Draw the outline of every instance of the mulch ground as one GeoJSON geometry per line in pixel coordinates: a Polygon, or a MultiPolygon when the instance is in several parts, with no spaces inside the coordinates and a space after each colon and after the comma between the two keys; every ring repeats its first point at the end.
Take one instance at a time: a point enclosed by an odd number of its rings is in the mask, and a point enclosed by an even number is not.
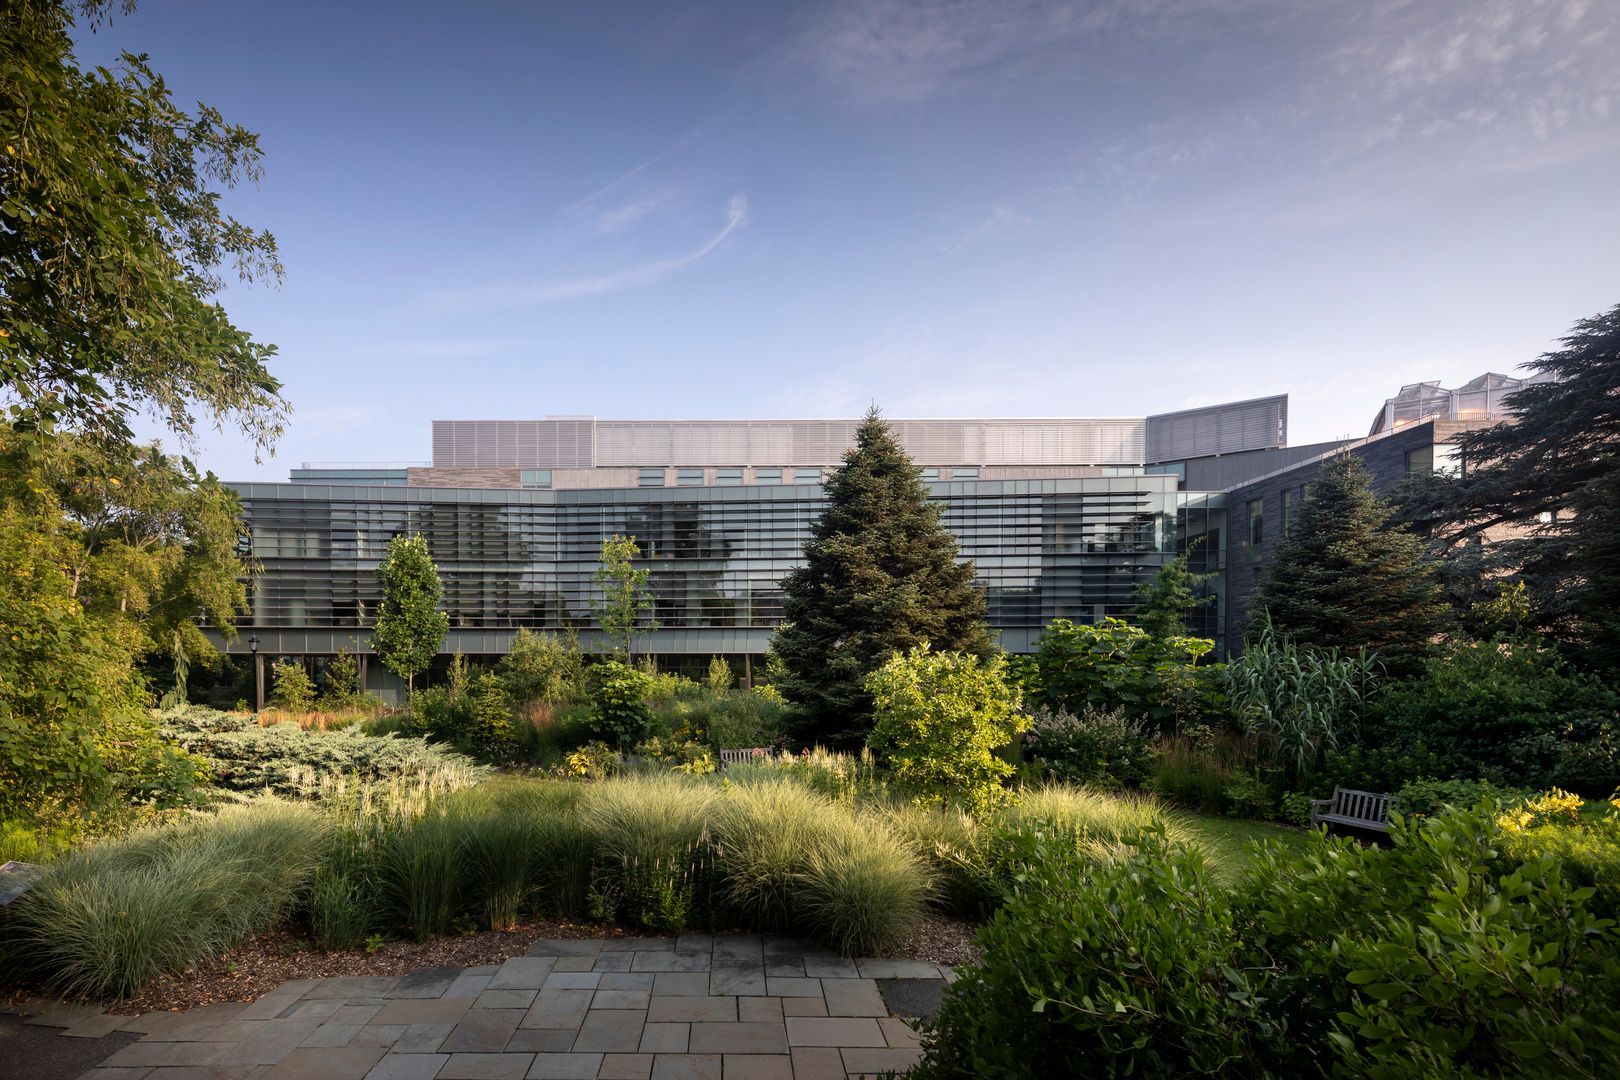
{"type": "MultiPolygon", "coordinates": [[[[498,963],[524,954],[534,942],[546,939],[614,938],[639,935],[599,925],[536,921],[505,931],[486,931],[432,939],[426,942],[388,941],[371,954],[363,949],[327,951],[313,949],[304,936],[281,931],[256,936],[229,952],[201,962],[184,971],[159,977],[144,986],[130,999],[105,1004],[109,1013],[136,1014],[154,1011],[179,1011],[217,1002],[248,1002],[286,982],[303,978],[404,975],[425,967],[467,967],[498,963]]],[[[880,955],[956,966],[979,956],[972,942],[975,925],[939,915],[928,915],[908,934],[880,955]]],[[[16,1000],[43,995],[38,987],[12,986],[0,990],[0,996],[16,1000]]]]}

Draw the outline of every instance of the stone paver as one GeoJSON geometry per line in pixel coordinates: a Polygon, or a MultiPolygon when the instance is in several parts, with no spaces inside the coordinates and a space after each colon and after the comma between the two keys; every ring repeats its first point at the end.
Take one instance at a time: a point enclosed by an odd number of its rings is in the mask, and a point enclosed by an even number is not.
{"type": "Polygon", "coordinates": [[[736,998],[731,996],[696,997],[677,996],[663,997],[655,993],[650,1003],[647,1018],[651,1022],[687,1022],[696,1021],[717,1022],[736,1021],[738,1017],[736,998]]]}
{"type": "Polygon", "coordinates": [[[791,1059],[795,1080],[845,1080],[845,1072],[840,1051],[837,1047],[794,1047],[791,1051],[791,1059]]]}
{"type": "Polygon", "coordinates": [[[868,979],[828,979],[820,979],[828,1016],[887,1017],[889,1012],[880,994],[876,982],[868,979]]]}
{"type": "Polygon", "coordinates": [[[763,997],[738,997],[738,1013],[740,1022],[780,1022],[783,1017],[783,1001],[777,998],[763,997]]]}
{"type": "Polygon", "coordinates": [[[560,1053],[570,1051],[577,1035],[577,1028],[520,1028],[512,1037],[506,1047],[506,1052],[533,1052],[560,1053]]]}
{"type": "Polygon", "coordinates": [[[206,1076],[216,1080],[786,1080],[844,1080],[848,1076],[904,1072],[922,1056],[919,1035],[901,1015],[917,996],[936,1000],[952,970],[920,961],[879,958],[847,959],[787,938],[693,933],[672,937],[540,941],[502,964],[424,969],[404,976],[309,979],[286,983],[250,1004],[222,1003],[179,1013],[114,1016],[94,1007],[38,1002],[31,1023],[62,1028],[65,1036],[91,1040],[119,1030],[143,1037],[116,1051],[83,1080],[178,1080],[206,1076]]]}
{"type": "Polygon", "coordinates": [[[783,1023],[715,1023],[697,1022],[692,1024],[689,1048],[692,1053],[757,1054],[786,1054],[788,1050],[786,1031],[783,1023]]]}
{"type": "Polygon", "coordinates": [[[595,939],[569,940],[562,939],[548,940],[537,941],[528,949],[526,955],[530,957],[548,956],[553,957],[578,956],[596,957],[604,950],[604,941],[595,939]]]}
{"type": "Polygon", "coordinates": [[[794,1080],[794,1073],[791,1059],[785,1055],[766,1055],[724,1054],[723,1059],[723,1080],[794,1080]]]}
{"type": "Polygon", "coordinates": [[[690,1023],[649,1023],[644,1024],[641,1043],[638,1050],[643,1053],[668,1053],[683,1054],[688,1052],[690,1023]]]}
{"type": "Polygon", "coordinates": [[[435,1054],[405,1054],[391,1053],[384,1056],[365,1076],[365,1080],[434,1080],[447,1060],[449,1055],[435,1054]]]}
{"type": "Polygon", "coordinates": [[[595,991],[587,989],[542,990],[519,1026],[525,1028],[577,1028],[583,1021],[595,991]]]}
{"type": "Polygon", "coordinates": [[[574,1052],[633,1053],[639,1050],[646,1017],[646,1012],[635,1010],[600,1010],[592,1008],[587,1015],[580,1029],[573,1047],[574,1052]]]}
{"type": "Polygon", "coordinates": [[[722,1056],[718,1054],[698,1055],[658,1054],[655,1059],[651,1080],[722,1080],[722,1056]]]}
{"type": "Polygon", "coordinates": [[[708,994],[710,980],[708,974],[696,973],[661,972],[652,975],[653,981],[653,993],[658,996],[703,996],[708,994]]]}
{"type": "Polygon", "coordinates": [[[887,1048],[888,1044],[875,1020],[870,1018],[834,1018],[790,1017],[785,1020],[788,1040],[791,1046],[822,1046],[876,1048],[887,1048]]]}
{"type": "Polygon", "coordinates": [[[529,1053],[453,1053],[437,1075],[440,1080],[521,1080],[528,1075],[536,1055],[529,1053]]]}
{"type": "Polygon", "coordinates": [[[520,989],[539,990],[544,984],[545,980],[552,972],[557,958],[549,956],[526,956],[509,959],[492,975],[488,987],[489,991],[520,989]]]}
{"type": "Polygon", "coordinates": [[[852,1075],[879,1075],[887,1073],[902,1073],[920,1061],[921,1051],[913,1049],[867,1049],[846,1047],[841,1050],[845,1071],[852,1075]]]}
{"type": "Polygon", "coordinates": [[[611,1054],[604,1054],[597,1080],[649,1080],[655,1056],[646,1053],[624,1054],[611,1054]]]}
{"type": "Polygon", "coordinates": [[[464,1052],[483,1053],[497,1053],[504,1050],[526,1014],[523,1009],[474,1009],[469,1011],[439,1047],[439,1052],[452,1053],[464,1052]]]}
{"type": "Polygon", "coordinates": [[[598,989],[593,997],[591,1009],[635,1009],[645,1011],[648,1007],[651,992],[647,990],[630,990],[598,989]]]}
{"type": "Polygon", "coordinates": [[[540,1053],[535,1055],[533,1064],[527,1076],[532,1080],[595,1080],[604,1056],[600,1053],[540,1053]]]}

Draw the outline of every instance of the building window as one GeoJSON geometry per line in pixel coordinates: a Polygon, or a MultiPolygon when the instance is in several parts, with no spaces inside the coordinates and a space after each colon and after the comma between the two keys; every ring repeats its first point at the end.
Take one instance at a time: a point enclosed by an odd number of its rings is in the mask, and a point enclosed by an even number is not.
{"type": "Polygon", "coordinates": [[[1247,502],[1248,529],[1249,545],[1253,547],[1259,547],[1263,541],[1263,499],[1255,499],[1247,502]]]}
{"type": "Polygon", "coordinates": [[[953,469],[952,478],[958,480],[967,480],[978,479],[980,475],[980,468],[975,466],[973,467],[957,467],[953,469]]]}
{"type": "Polygon", "coordinates": [[[782,483],[783,473],[782,468],[756,468],[754,471],[755,483],[765,485],[776,485],[782,483]]]}
{"type": "Polygon", "coordinates": [[[940,469],[937,467],[927,467],[922,470],[921,479],[926,482],[938,481],[940,478],[940,469]]]}
{"type": "Polygon", "coordinates": [[[1435,471],[1435,454],[1433,445],[1427,445],[1404,452],[1405,475],[1411,476],[1431,473],[1435,471]]]}
{"type": "Polygon", "coordinates": [[[641,468],[638,473],[638,487],[660,487],[665,486],[666,475],[663,468],[641,468]]]}
{"type": "Polygon", "coordinates": [[[743,470],[739,468],[718,468],[715,474],[715,485],[726,486],[742,485],[743,480],[743,470]]]}
{"type": "Polygon", "coordinates": [[[704,470],[700,468],[684,468],[677,470],[676,482],[678,486],[702,486],[704,482],[704,470]]]}
{"type": "Polygon", "coordinates": [[[822,474],[820,468],[799,467],[794,470],[794,481],[801,484],[820,483],[822,474]]]}
{"type": "Polygon", "coordinates": [[[1284,489],[1281,494],[1282,532],[1285,537],[1291,525],[1295,499],[1295,492],[1291,489],[1284,489]]]}
{"type": "Polygon", "coordinates": [[[546,470],[522,470],[521,475],[522,486],[527,489],[549,489],[552,485],[552,470],[546,470]]]}

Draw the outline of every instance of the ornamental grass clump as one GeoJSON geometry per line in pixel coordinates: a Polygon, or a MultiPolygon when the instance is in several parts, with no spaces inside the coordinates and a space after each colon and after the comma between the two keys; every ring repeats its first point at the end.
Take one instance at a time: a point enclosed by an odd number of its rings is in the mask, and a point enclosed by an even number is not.
{"type": "Polygon", "coordinates": [[[809,851],[798,901],[813,939],[846,955],[871,955],[900,936],[923,914],[931,895],[931,879],[926,863],[877,821],[846,817],[835,827],[819,836],[809,851]]]}
{"type": "Polygon", "coordinates": [[[126,997],[154,976],[182,969],[236,945],[248,935],[265,930],[294,907],[320,861],[327,838],[327,825],[314,809],[265,798],[169,826],[149,829],[72,854],[56,865],[13,909],[13,944],[19,961],[59,992],[97,997],[126,997]]]}
{"type": "Polygon", "coordinates": [[[391,828],[381,842],[381,874],[385,891],[397,914],[421,941],[447,930],[456,916],[461,895],[463,821],[442,805],[434,805],[413,821],[391,828]]]}
{"type": "Polygon", "coordinates": [[[491,929],[504,930],[514,927],[537,887],[535,868],[536,803],[519,786],[498,784],[468,791],[455,800],[453,811],[461,836],[461,850],[468,889],[478,900],[484,920],[491,929]]]}
{"type": "Polygon", "coordinates": [[[713,788],[674,773],[630,775],[589,787],[581,802],[579,816],[592,841],[594,860],[592,887],[595,913],[655,929],[678,932],[694,914],[694,903],[706,887],[708,868],[708,821],[713,799],[713,788]]]}
{"type": "Polygon", "coordinates": [[[797,904],[809,866],[809,858],[820,838],[839,825],[848,814],[825,797],[790,779],[768,776],[730,789],[716,805],[714,823],[718,867],[723,879],[722,891],[729,908],[748,925],[776,933],[793,927],[799,914],[797,904]]]}

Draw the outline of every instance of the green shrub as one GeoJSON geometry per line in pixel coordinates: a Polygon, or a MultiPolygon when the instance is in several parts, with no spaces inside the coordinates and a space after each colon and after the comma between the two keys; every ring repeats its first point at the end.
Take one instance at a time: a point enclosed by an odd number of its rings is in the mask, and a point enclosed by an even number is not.
{"type": "Polygon", "coordinates": [[[666,739],[655,736],[634,748],[633,753],[649,762],[693,775],[707,775],[717,771],[718,763],[708,746],[692,740],[678,741],[674,736],[666,739]]]}
{"type": "Polygon", "coordinates": [[[1518,843],[1536,846],[1542,826],[1504,835],[1489,805],[1394,823],[1391,850],[1317,834],[1304,856],[1272,845],[1261,849],[1235,890],[1216,884],[1201,858],[1148,829],[1109,859],[1085,858],[1064,838],[1039,832],[1019,834],[1031,847],[1006,905],[982,931],[983,960],[959,970],[927,1045],[921,1076],[1088,1076],[1100,1063],[1109,1074],[1386,1077],[1607,1076],[1620,1067],[1620,1038],[1609,1019],[1620,979],[1620,933],[1561,859],[1541,850],[1516,851],[1518,843]]]}
{"type": "Polygon", "coordinates": [[[1304,792],[1290,791],[1283,794],[1278,801],[1278,819],[1300,827],[1308,827],[1311,822],[1311,799],[1309,794],[1304,792]]]}
{"type": "Polygon", "coordinates": [[[381,878],[396,911],[420,942],[446,931],[459,911],[464,862],[461,842],[464,823],[440,803],[415,820],[390,831],[384,839],[381,852],[381,878]]]}
{"type": "Polygon", "coordinates": [[[1520,800],[1533,794],[1526,789],[1509,788],[1483,781],[1455,779],[1449,780],[1419,779],[1404,784],[1394,792],[1399,800],[1399,811],[1408,816],[1431,816],[1449,808],[1467,808],[1489,801],[1507,803],[1520,800]]]}
{"type": "Polygon", "coordinates": [[[925,1042],[926,1055],[916,1077],[1010,1076],[1025,1077],[1088,1076],[1104,1069],[1110,1075],[1260,1074],[1254,1067],[1264,1041],[1278,1033],[1262,1021],[1272,975],[1265,967],[1249,971],[1224,890],[1213,887],[1203,858],[1152,831],[1124,836],[1131,854],[1102,862],[1080,856],[1063,837],[1038,838],[1012,895],[979,934],[984,958],[961,969],[925,1042]]]}
{"type": "Polygon", "coordinates": [[[646,673],[616,660],[604,660],[590,669],[593,736],[623,748],[645,740],[652,732],[654,715],[647,701],[653,690],[653,680],[646,673]]]}
{"type": "Polygon", "coordinates": [[[1405,747],[1420,743],[1437,753],[1440,767],[1433,775],[1484,779],[1510,785],[1543,788],[1561,783],[1585,797],[1606,797],[1620,781],[1620,770],[1614,770],[1614,721],[1620,710],[1620,695],[1594,679],[1571,671],[1551,646],[1540,644],[1460,641],[1426,663],[1420,676],[1390,686],[1369,714],[1369,738],[1375,745],[1405,747]]]}
{"type": "Polygon", "coordinates": [[[1374,747],[1357,744],[1326,753],[1319,771],[1313,778],[1309,789],[1326,798],[1336,786],[1359,790],[1389,793],[1397,792],[1409,782],[1442,775],[1440,757],[1420,742],[1374,747]]]}
{"type": "Polygon", "coordinates": [[[347,776],[377,780],[428,773],[446,773],[457,777],[460,787],[475,782],[489,772],[470,758],[412,737],[367,735],[357,728],[326,732],[285,723],[262,728],[250,717],[193,706],[160,713],[161,732],[187,750],[206,757],[214,783],[228,789],[247,792],[269,791],[286,796],[311,795],[326,777],[347,776]]]}
{"type": "Polygon", "coordinates": [[[1620,985],[1620,938],[1612,922],[1596,917],[1587,894],[1552,857],[1507,855],[1493,805],[1395,822],[1392,849],[1364,848],[1352,841],[1317,837],[1306,859],[1269,849],[1251,866],[1238,899],[1240,934],[1250,941],[1250,965],[1264,957],[1284,973],[1273,992],[1276,1020],[1290,1031],[1286,1052],[1273,1067],[1286,1075],[1323,1074],[1397,1077],[1611,1075],[1620,1067],[1620,1037],[1611,1029],[1612,1002],[1620,985]]]}
{"type": "Polygon", "coordinates": [[[736,681],[735,676],[726,660],[720,656],[711,657],[705,684],[710,693],[721,694],[733,689],[736,681]]]}
{"type": "Polygon", "coordinates": [[[76,852],[49,869],[43,879],[13,907],[13,944],[23,964],[58,992],[95,996],[128,996],[155,975],[180,970],[231,947],[290,912],[314,872],[326,842],[326,825],[314,809],[268,799],[228,808],[175,825],[144,830],[76,852]]]}
{"type": "Polygon", "coordinates": [[[1100,711],[1088,705],[1079,717],[1061,709],[1036,708],[1030,730],[1025,737],[1025,754],[1055,780],[1109,789],[1140,786],[1152,773],[1152,752],[1145,723],[1127,718],[1123,710],[1100,711]]]}
{"type": "Polygon", "coordinates": [[[1596,914],[1611,920],[1620,919],[1620,805],[1616,805],[1609,812],[1586,818],[1573,825],[1542,825],[1504,835],[1504,847],[1511,857],[1526,861],[1547,857],[1557,860],[1570,880],[1580,886],[1593,888],[1594,894],[1588,904],[1596,914]]]}
{"type": "Polygon", "coordinates": [[[1222,713],[1220,685],[1221,664],[1198,665],[1196,660],[1214,648],[1211,640],[1187,637],[1157,637],[1118,618],[1109,617],[1096,624],[1077,624],[1057,618],[1044,629],[1033,654],[1018,661],[1017,677],[1028,705],[1080,714],[1087,707],[1105,711],[1121,708],[1131,719],[1144,721],[1156,730],[1167,733],[1218,718],[1222,713]]]}
{"type": "Polygon", "coordinates": [[[536,634],[526,628],[519,628],[512,640],[509,652],[500,661],[497,670],[503,686],[510,699],[520,707],[533,703],[560,705],[570,702],[583,695],[586,683],[584,661],[573,633],[561,638],[548,634],[536,634]]]}
{"type": "Polygon", "coordinates": [[[338,654],[327,662],[321,674],[323,688],[318,701],[319,709],[333,711],[350,707],[363,701],[359,686],[359,667],[355,655],[345,650],[340,650],[338,654]]]}
{"type": "Polygon", "coordinates": [[[267,701],[268,705],[291,712],[306,712],[313,708],[315,697],[315,689],[302,661],[282,660],[272,662],[272,689],[267,701]]]}
{"type": "Polygon", "coordinates": [[[892,658],[865,680],[874,702],[874,722],[868,745],[892,768],[896,782],[923,805],[959,799],[971,812],[982,813],[1006,800],[1003,781],[1016,770],[995,754],[1029,726],[1029,719],[1018,711],[1018,691],[1008,684],[1006,657],[998,655],[987,661],[971,654],[949,652],[933,653],[924,645],[892,658]]]}

